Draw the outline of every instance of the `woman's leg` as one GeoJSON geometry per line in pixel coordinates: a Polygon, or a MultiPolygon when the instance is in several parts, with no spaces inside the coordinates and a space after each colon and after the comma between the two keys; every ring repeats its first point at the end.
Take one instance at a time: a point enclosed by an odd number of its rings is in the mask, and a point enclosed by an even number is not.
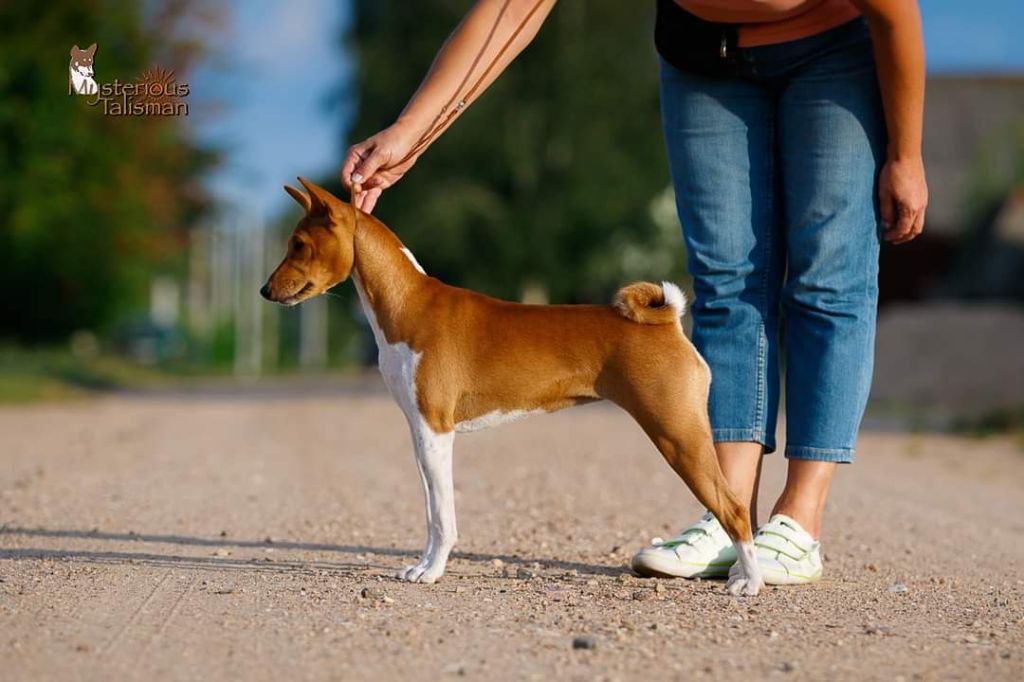
{"type": "MultiPolygon", "coordinates": [[[[779,387],[777,346],[779,294],[781,288],[784,252],[774,194],[774,96],[764,87],[742,79],[710,79],[683,73],[666,64],[662,69],[662,112],[665,138],[695,293],[693,341],[712,370],[709,411],[718,462],[732,490],[745,502],[751,502],[751,521],[756,525],[756,492],[762,452],[774,450],[779,387]]],[[[707,514],[674,538],[642,550],[633,557],[632,567],[643,575],[723,577],[737,560],[731,541],[716,519],[707,514]]]]}
{"type": "Polygon", "coordinates": [[[757,510],[758,492],[760,480],[762,459],[764,452],[764,446],[756,442],[717,442],[715,446],[718,461],[726,479],[734,493],[745,503],[749,505],[751,524],[755,529],[758,527],[757,510]]]}
{"type": "Polygon", "coordinates": [[[879,243],[875,193],[877,172],[884,157],[885,130],[869,37],[866,29],[846,31],[843,41],[830,41],[816,58],[804,61],[779,94],[778,141],[788,265],[782,296],[786,368],[786,456],[790,459],[789,478],[775,509],[799,522],[815,539],[819,535],[826,496],[837,463],[852,462],[856,437],[869,393],[873,362],[879,243]]]}
{"type": "Polygon", "coordinates": [[[795,459],[790,458],[785,487],[772,511],[772,515],[783,514],[795,520],[816,540],[820,537],[822,520],[825,504],[833,476],[838,465],[836,462],[795,459]]]}
{"type": "Polygon", "coordinates": [[[774,94],[762,85],[741,79],[712,79],[684,73],[662,64],[662,117],[677,206],[687,248],[689,271],[694,280],[693,341],[712,371],[709,411],[720,462],[733,489],[746,501],[752,498],[762,451],[774,451],[779,389],[777,344],[779,298],[785,254],[774,193],[774,94]]]}

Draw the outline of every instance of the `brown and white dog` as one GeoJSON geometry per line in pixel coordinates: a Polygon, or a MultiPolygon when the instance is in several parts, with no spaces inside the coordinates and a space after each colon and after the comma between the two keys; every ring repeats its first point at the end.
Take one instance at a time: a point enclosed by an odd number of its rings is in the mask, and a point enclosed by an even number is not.
{"type": "Polygon", "coordinates": [[[404,580],[429,583],[439,579],[457,538],[452,477],[452,450],[455,433],[480,429],[518,418],[603,399],[613,401],[632,415],[701,503],[714,513],[736,545],[740,566],[727,585],[732,594],[756,595],[763,583],[753,550],[749,511],[730,491],[714,453],[707,408],[711,371],[682,331],[680,320],[686,301],[675,284],[636,283],[619,290],[612,305],[526,305],[503,301],[443,283],[427,275],[397,237],[377,219],[358,210],[301,177],[309,196],[291,187],[284,188],[306,211],[290,238],[287,253],[260,292],[266,299],[290,306],[324,292],[351,276],[379,347],[379,370],[408,422],[425,491],[428,541],[420,561],[398,574],[404,580]]]}
{"type": "Polygon", "coordinates": [[[98,94],[98,86],[94,78],[94,57],[97,47],[96,42],[84,50],[75,45],[70,49],[69,78],[69,94],[90,95],[98,94]]]}

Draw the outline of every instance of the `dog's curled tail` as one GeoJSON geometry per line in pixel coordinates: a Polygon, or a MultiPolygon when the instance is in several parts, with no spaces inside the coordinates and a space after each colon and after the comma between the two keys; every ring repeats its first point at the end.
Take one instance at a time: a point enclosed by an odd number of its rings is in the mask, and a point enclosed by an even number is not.
{"type": "Polygon", "coordinates": [[[662,282],[660,286],[650,282],[637,282],[624,287],[616,293],[612,305],[617,312],[628,319],[641,324],[668,324],[676,321],[685,314],[686,298],[678,286],[669,282],[662,282]]]}

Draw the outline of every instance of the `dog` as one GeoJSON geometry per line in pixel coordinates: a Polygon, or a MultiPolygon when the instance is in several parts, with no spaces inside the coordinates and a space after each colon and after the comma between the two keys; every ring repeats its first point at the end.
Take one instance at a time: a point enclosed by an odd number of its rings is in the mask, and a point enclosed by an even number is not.
{"type": "Polygon", "coordinates": [[[98,93],[98,86],[94,78],[93,61],[97,46],[94,42],[90,47],[84,50],[80,49],[77,44],[72,47],[70,52],[69,77],[69,94],[94,95],[98,93]]]}
{"type": "Polygon", "coordinates": [[[419,562],[400,571],[399,579],[431,584],[441,577],[457,537],[452,471],[453,436],[531,415],[604,399],[620,405],[635,419],[701,503],[716,516],[736,546],[740,570],[733,573],[727,586],[731,594],[756,595],[763,584],[752,542],[749,511],[730,490],[716,459],[707,409],[710,369],[681,330],[686,298],[675,284],[636,283],[620,289],[611,305],[528,305],[502,301],[428,277],[411,253],[384,224],[300,176],[299,181],[308,194],[287,185],[285,189],[306,211],[289,240],[286,254],[259,292],[264,298],[291,307],[351,278],[378,345],[378,367],[388,388],[407,419],[425,492],[428,540],[419,562]]]}

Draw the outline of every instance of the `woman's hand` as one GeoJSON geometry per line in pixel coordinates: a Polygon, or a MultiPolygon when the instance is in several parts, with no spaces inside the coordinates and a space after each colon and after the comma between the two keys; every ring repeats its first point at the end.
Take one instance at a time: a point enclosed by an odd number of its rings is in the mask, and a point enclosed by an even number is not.
{"type": "Polygon", "coordinates": [[[415,144],[415,137],[409,134],[399,122],[361,142],[352,146],[348,151],[341,170],[341,181],[351,191],[354,184],[361,184],[361,191],[353,197],[352,201],[355,206],[367,213],[371,212],[383,191],[398,181],[414,164],[419,154],[399,164],[409,153],[415,144]]]}
{"type": "Polygon", "coordinates": [[[910,160],[896,159],[889,159],[882,168],[879,178],[879,190],[880,214],[885,227],[884,239],[895,244],[901,244],[911,241],[919,235],[923,229],[928,198],[928,191],[923,162],[920,156],[910,160]]]}

